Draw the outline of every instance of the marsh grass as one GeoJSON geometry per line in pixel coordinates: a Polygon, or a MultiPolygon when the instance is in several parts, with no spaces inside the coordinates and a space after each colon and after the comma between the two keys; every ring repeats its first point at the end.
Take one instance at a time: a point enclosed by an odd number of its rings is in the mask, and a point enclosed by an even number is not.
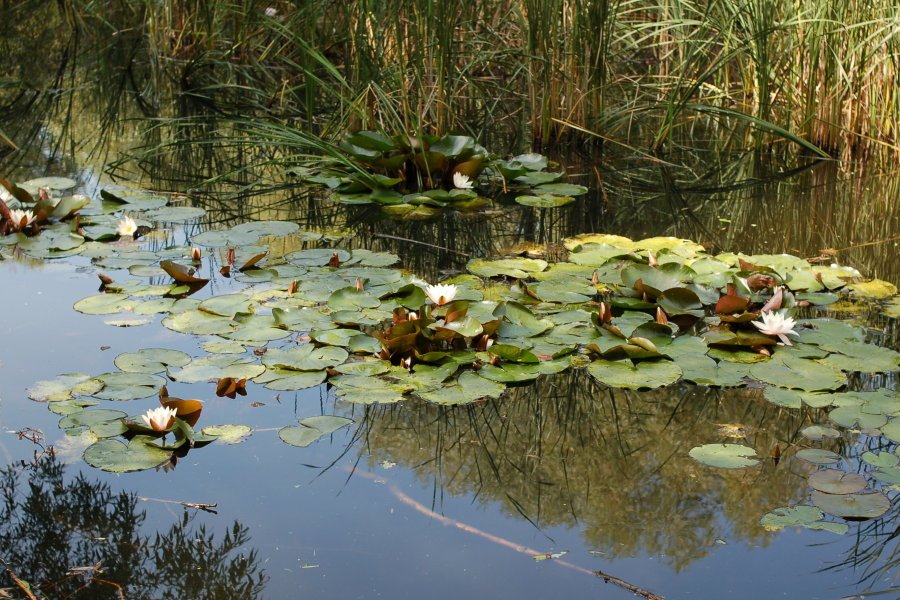
{"type": "MultiPolygon", "coordinates": [[[[726,152],[741,149],[827,154],[841,158],[900,155],[900,97],[897,92],[900,13],[892,0],[802,3],[795,0],[477,0],[396,0],[314,3],[158,0],[66,0],[53,4],[30,1],[3,4],[2,43],[11,58],[24,53],[22,37],[43,21],[71,33],[28,50],[66,63],[50,77],[47,69],[4,78],[0,115],[42,91],[94,87],[94,101],[111,130],[124,113],[166,119],[190,116],[266,119],[329,138],[356,128],[467,133],[481,139],[490,132],[518,145],[553,146],[572,141],[614,145],[665,156],[671,147],[701,139],[726,152]],[[82,67],[80,79],[73,74],[76,59],[82,67]]],[[[195,138],[170,135],[168,141],[195,143],[195,138]]],[[[66,94],[54,97],[58,109],[66,94]]]]}

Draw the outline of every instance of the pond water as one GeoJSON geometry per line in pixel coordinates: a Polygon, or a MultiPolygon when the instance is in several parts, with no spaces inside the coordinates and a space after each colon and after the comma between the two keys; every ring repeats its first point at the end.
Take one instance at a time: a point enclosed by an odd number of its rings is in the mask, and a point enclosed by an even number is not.
{"type": "MultiPolygon", "coordinates": [[[[454,408],[411,399],[395,404],[366,406],[339,401],[328,385],[280,393],[250,382],[246,396],[216,397],[212,384],[166,382],[171,396],[205,400],[201,424],[247,423],[255,431],[245,442],[194,449],[167,467],[114,476],[82,462],[83,445],[59,429],[60,416],[28,398],[26,390],[61,373],[103,374],[114,369],[115,356],[147,348],[166,348],[204,357],[203,338],[163,328],[158,313],[142,326],[115,327],[72,308],[77,301],[97,293],[96,269],[82,256],[50,260],[29,259],[7,252],[0,264],[0,334],[0,450],[7,468],[1,482],[10,518],[0,529],[0,556],[29,582],[57,582],[42,591],[49,597],[65,597],[91,578],[91,570],[66,576],[66,569],[102,564],[103,573],[76,597],[207,598],[399,598],[427,595],[433,598],[631,598],[630,584],[664,598],[848,598],[879,592],[898,598],[898,492],[884,487],[893,506],[881,519],[850,523],[846,535],[796,528],[766,531],[759,519],[773,509],[807,502],[812,464],[793,455],[809,443],[798,433],[810,424],[829,422],[822,408],[789,409],[767,402],[760,386],[712,388],[682,382],[646,392],[606,387],[578,368],[509,388],[501,397],[454,408]],[[754,447],[763,460],[755,468],[728,470],[703,466],[688,455],[693,447],[719,441],[754,447]],[[303,448],[282,443],[277,430],[314,415],[342,415],[353,423],[303,448]],[[32,438],[54,447],[55,459],[40,453],[32,438]],[[775,446],[785,455],[779,462],[767,458],[775,446]]],[[[270,239],[270,258],[319,246],[394,252],[411,273],[432,282],[465,269],[468,259],[502,257],[523,245],[557,256],[564,238],[595,231],[639,238],[664,235],[689,238],[721,251],[820,257],[856,267],[867,276],[899,284],[900,178],[889,171],[851,171],[826,162],[791,175],[740,177],[742,185],[682,188],[634,168],[605,169],[602,187],[594,176],[594,163],[572,161],[569,168],[592,192],[563,208],[500,207],[472,215],[450,212],[425,222],[387,220],[377,209],[336,204],[309,190],[290,190],[223,200],[196,194],[182,204],[205,208],[204,216],[183,224],[164,223],[137,245],[154,250],[188,242],[203,231],[255,220],[283,220],[331,237],[316,240],[296,235],[270,239]]],[[[15,181],[46,175],[72,175],[88,197],[120,187],[98,173],[103,164],[77,153],[50,161],[41,146],[7,173],[15,181]]],[[[868,323],[870,341],[900,349],[899,321],[865,305],[814,309],[816,314],[868,323]]],[[[897,445],[850,430],[817,446],[842,454],[844,470],[865,472],[860,455],[868,449],[895,451],[897,445]]],[[[214,279],[198,298],[241,290],[245,284],[217,276],[224,254],[207,248],[199,274],[214,279]]],[[[896,389],[896,373],[850,376],[852,390],[896,389]]],[[[114,403],[133,416],[154,405],[154,398],[114,403]]],[[[104,268],[117,282],[129,278],[128,271],[104,268]]],[[[156,273],[148,281],[162,286],[171,280],[156,273]]]]}

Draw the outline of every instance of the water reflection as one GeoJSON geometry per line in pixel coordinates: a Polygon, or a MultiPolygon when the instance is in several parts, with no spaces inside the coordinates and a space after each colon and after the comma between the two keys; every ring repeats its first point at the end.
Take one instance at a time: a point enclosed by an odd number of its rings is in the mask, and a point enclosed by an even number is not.
{"type": "MultiPolygon", "coordinates": [[[[9,569],[45,597],[66,598],[82,593],[92,598],[114,598],[131,597],[169,599],[179,598],[206,599],[260,598],[268,579],[254,550],[248,550],[249,530],[237,521],[221,535],[209,531],[205,525],[193,525],[191,514],[186,511],[180,521],[150,537],[141,533],[147,512],[138,509],[138,496],[124,492],[114,492],[107,484],[89,479],[80,474],[73,478],[65,478],[66,467],[50,452],[5,467],[0,473],[0,554],[9,569]]],[[[0,575],[0,587],[13,588],[9,570],[0,575]]]]}
{"type": "Polygon", "coordinates": [[[759,527],[759,517],[772,509],[801,501],[807,492],[805,478],[810,466],[789,459],[802,427],[809,423],[812,415],[780,409],[763,400],[760,389],[716,390],[688,385],[649,393],[609,389],[595,383],[585,372],[572,372],[539,381],[532,386],[511,389],[508,399],[455,410],[417,403],[367,410],[364,426],[365,453],[371,464],[392,461],[412,468],[422,482],[434,486],[437,510],[443,494],[472,494],[481,504],[498,503],[507,514],[524,517],[538,529],[561,525],[580,529],[588,545],[610,557],[661,555],[677,571],[708,554],[716,540],[726,538],[756,546],[767,544],[773,535],[759,527]],[[702,443],[736,441],[734,435],[764,458],[778,445],[786,459],[753,472],[707,469],[686,457],[691,447],[702,443]],[[725,425],[740,425],[737,432],[725,425]]]}

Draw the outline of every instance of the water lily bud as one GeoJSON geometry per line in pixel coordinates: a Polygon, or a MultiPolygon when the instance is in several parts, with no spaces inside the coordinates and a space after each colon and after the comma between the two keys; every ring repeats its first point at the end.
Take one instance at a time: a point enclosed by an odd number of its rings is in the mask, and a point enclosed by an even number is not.
{"type": "Polygon", "coordinates": [[[191,256],[193,261],[200,261],[202,256],[202,252],[200,248],[198,247],[193,247],[191,251],[191,256]]]}

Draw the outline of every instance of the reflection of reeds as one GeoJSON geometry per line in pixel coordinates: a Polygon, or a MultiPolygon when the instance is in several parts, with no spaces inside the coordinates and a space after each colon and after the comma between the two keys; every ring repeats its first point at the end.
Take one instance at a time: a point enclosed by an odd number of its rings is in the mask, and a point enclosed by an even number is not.
{"type": "Polygon", "coordinates": [[[571,372],[511,390],[505,399],[454,410],[418,403],[368,409],[364,423],[368,454],[372,463],[387,459],[414,467],[422,480],[435,485],[437,503],[443,493],[472,494],[481,502],[497,502],[512,514],[519,514],[537,526],[578,525],[590,543],[616,557],[642,552],[665,555],[677,569],[706,554],[709,542],[725,533],[718,530],[724,516],[731,529],[729,534],[764,544],[767,536],[757,524],[761,515],[774,508],[799,501],[807,491],[800,466],[787,459],[775,468],[770,463],[753,472],[713,470],[700,466],[686,456],[692,446],[717,440],[728,441],[718,433],[717,423],[742,423],[751,427],[749,437],[741,441],[766,456],[776,443],[787,449],[799,441],[797,432],[808,416],[776,408],[761,399],[760,390],[730,390],[726,393],[688,386],[641,393],[603,388],[583,372],[571,372]]]}
{"type": "MultiPolygon", "coordinates": [[[[97,103],[113,121],[126,98],[144,113],[166,118],[171,112],[155,93],[171,81],[180,97],[221,116],[276,116],[309,130],[386,126],[442,131],[461,130],[481,136],[502,129],[510,140],[524,134],[541,144],[554,144],[587,129],[613,141],[666,153],[674,145],[695,137],[715,138],[740,147],[767,148],[781,140],[807,141],[842,156],[887,150],[897,156],[900,97],[895,93],[898,14],[892,0],[802,5],[784,0],[757,0],[703,4],[641,0],[478,0],[461,4],[447,0],[429,0],[337,3],[187,2],[180,0],[103,3],[70,0],[52,4],[32,1],[4,4],[0,39],[11,47],[8,56],[24,60],[21,23],[53,23],[78,33],[31,48],[49,67],[54,57],[92,69],[80,75],[97,87],[97,103]]],[[[34,75],[22,73],[16,90],[50,88],[34,75]]],[[[56,90],[83,86],[84,80],[57,81],[56,90]]]]}

